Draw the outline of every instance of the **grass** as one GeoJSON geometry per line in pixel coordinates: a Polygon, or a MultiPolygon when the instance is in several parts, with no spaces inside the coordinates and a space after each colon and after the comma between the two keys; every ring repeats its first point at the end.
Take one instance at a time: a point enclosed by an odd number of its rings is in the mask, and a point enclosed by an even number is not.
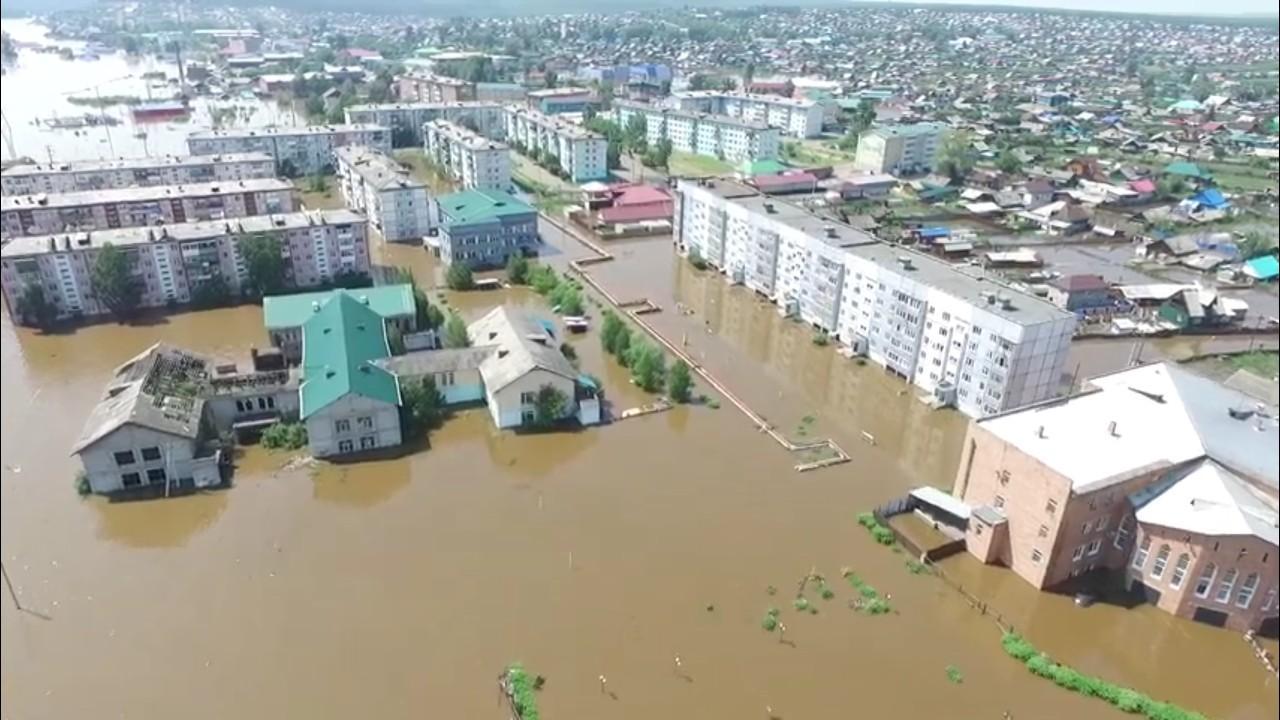
{"type": "Polygon", "coordinates": [[[1280,372],[1280,352],[1255,351],[1227,357],[1227,362],[1236,370],[1242,369],[1247,370],[1267,379],[1275,378],[1280,372]]]}
{"type": "Polygon", "coordinates": [[[910,573],[915,575],[928,574],[931,572],[928,565],[913,559],[909,559],[905,561],[905,566],[910,573]]]}
{"type": "Polygon", "coordinates": [[[868,530],[874,540],[880,544],[888,546],[894,545],[896,541],[894,534],[891,530],[878,522],[873,513],[869,512],[862,512],[857,517],[857,522],[868,530]]]}
{"type": "Polygon", "coordinates": [[[536,681],[528,675],[520,663],[513,663],[506,669],[506,675],[509,697],[518,716],[521,720],[539,720],[539,715],[535,694],[536,681]]]}
{"type": "Polygon", "coordinates": [[[964,682],[964,677],[959,668],[954,665],[948,665],[945,670],[948,680],[953,683],[960,684],[964,682]]]}
{"type": "Polygon", "coordinates": [[[694,176],[723,175],[732,173],[733,165],[714,157],[682,152],[673,152],[668,163],[668,173],[673,176],[694,176]]]}
{"type": "Polygon", "coordinates": [[[1082,673],[1068,666],[1056,663],[1020,635],[1008,631],[1002,638],[1002,645],[1006,654],[1021,662],[1035,675],[1051,680],[1060,687],[1087,696],[1105,700],[1121,711],[1132,714],[1142,714],[1150,720],[1206,720],[1204,715],[1172,704],[1155,700],[1138,691],[1109,682],[1100,678],[1082,673]]]}
{"type": "Polygon", "coordinates": [[[892,608],[886,599],[872,586],[867,583],[855,573],[849,570],[845,570],[844,575],[848,583],[861,596],[861,600],[856,600],[851,603],[851,607],[871,615],[878,615],[890,613],[892,608]]]}

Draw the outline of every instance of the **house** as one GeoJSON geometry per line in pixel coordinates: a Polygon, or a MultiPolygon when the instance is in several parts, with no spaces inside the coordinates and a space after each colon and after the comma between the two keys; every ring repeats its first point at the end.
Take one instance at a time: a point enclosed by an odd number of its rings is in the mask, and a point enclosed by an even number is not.
{"type": "Polygon", "coordinates": [[[864,174],[856,174],[841,179],[833,189],[842,200],[877,199],[887,197],[893,189],[897,186],[898,182],[894,176],[886,174],[868,173],[864,174]]]}
{"type": "Polygon", "coordinates": [[[318,310],[338,295],[348,295],[369,308],[383,319],[390,337],[405,337],[417,332],[416,306],[411,285],[398,284],[355,289],[341,289],[320,292],[270,296],[263,298],[263,310],[264,322],[271,344],[282,352],[287,362],[296,364],[302,360],[302,327],[318,310]]]}
{"type": "Polygon", "coordinates": [[[1181,330],[1218,327],[1242,320],[1247,313],[1248,306],[1244,301],[1223,296],[1215,289],[1196,286],[1187,286],[1164,301],[1159,307],[1157,313],[1161,319],[1171,323],[1181,330]]]}
{"type": "Polygon", "coordinates": [[[1049,282],[1047,298],[1060,308],[1076,312],[1111,306],[1114,304],[1110,294],[1110,286],[1101,276],[1092,274],[1074,274],[1053,279],[1049,282]]]}
{"type": "Polygon", "coordinates": [[[1047,204],[1054,199],[1054,186],[1044,178],[1038,178],[1029,181],[1022,187],[1022,203],[1025,207],[1034,209],[1047,204]]]}
{"type": "Polygon", "coordinates": [[[392,355],[383,317],[351,293],[340,292],[319,306],[302,325],[302,383],[300,387],[300,419],[305,425],[311,454],[318,458],[399,446],[402,440],[400,417],[401,394],[396,376],[376,363],[392,355]]]}
{"type": "Polygon", "coordinates": [[[446,264],[460,262],[475,268],[503,267],[512,254],[531,255],[536,254],[539,242],[536,209],[507,192],[481,189],[472,189],[440,196],[436,199],[440,228],[438,237],[427,241],[435,243],[435,251],[446,264]]]}
{"type": "Polygon", "coordinates": [[[1194,163],[1183,161],[1179,161],[1168,164],[1163,170],[1163,173],[1170,176],[1179,177],[1196,182],[1212,182],[1212,176],[1194,163]]]}
{"type": "Polygon", "coordinates": [[[1256,281],[1265,282],[1274,282],[1280,274],[1280,266],[1275,255],[1265,255],[1244,261],[1243,273],[1256,281]]]}
{"type": "Polygon", "coordinates": [[[1089,230],[1091,218],[1090,211],[1080,205],[1063,201],[1055,201],[1035,209],[1018,212],[1017,215],[1038,225],[1043,229],[1054,235],[1069,235],[1089,230]]]}
{"type": "Polygon", "coordinates": [[[779,174],[765,175],[758,175],[747,182],[765,194],[813,193],[818,191],[818,179],[810,173],[798,170],[790,170],[779,174]]]}
{"type": "Polygon", "coordinates": [[[1144,202],[1151,199],[1157,191],[1157,187],[1154,181],[1149,178],[1142,178],[1128,182],[1129,189],[1136,193],[1138,202],[1144,202]]]}
{"type": "Polygon", "coordinates": [[[185,490],[218,486],[223,483],[221,456],[216,433],[212,433],[206,417],[206,401],[200,389],[208,380],[212,370],[207,359],[159,342],[115,369],[102,398],[90,413],[71,454],[79,456],[89,491],[100,494],[151,490],[167,494],[174,488],[185,490]]]}
{"type": "Polygon", "coordinates": [[[965,537],[968,551],[984,562],[1004,565],[1038,589],[1070,587],[1074,577],[1090,576],[1097,582],[1116,582],[1165,612],[1208,624],[1275,635],[1277,619],[1277,493],[1280,458],[1274,450],[1279,440],[1274,407],[1258,409],[1257,400],[1169,363],[1134,368],[1092,379],[1080,393],[971,423],[953,493],[972,509],[965,537]]]}

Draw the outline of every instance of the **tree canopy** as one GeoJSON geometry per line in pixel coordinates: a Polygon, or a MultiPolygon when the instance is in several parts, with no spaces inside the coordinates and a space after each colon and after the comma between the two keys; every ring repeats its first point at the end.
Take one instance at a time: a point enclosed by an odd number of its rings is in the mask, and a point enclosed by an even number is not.
{"type": "Polygon", "coordinates": [[[247,274],[245,289],[247,293],[260,297],[280,291],[285,284],[286,261],[284,257],[279,239],[269,235],[251,235],[239,241],[240,252],[244,260],[247,274]]]}
{"type": "Polygon", "coordinates": [[[132,261],[124,251],[108,242],[98,253],[90,273],[91,283],[98,301],[118,317],[126,317],[137,309],[142,299],[143,287],[133,273],[132,261]]]}

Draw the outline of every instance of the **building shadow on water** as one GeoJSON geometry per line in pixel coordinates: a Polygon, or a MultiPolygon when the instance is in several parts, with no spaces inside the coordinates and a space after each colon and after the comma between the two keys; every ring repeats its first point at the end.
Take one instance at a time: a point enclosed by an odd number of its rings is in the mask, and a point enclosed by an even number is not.
{"type": "Polygon", "coordinates": [[[369,508],[385,502],[408,486],[411,478],[411,457],[432,447],[426,434],[398,447],[365,452],[337,459],[320,461],[312,471],[313,497],[318,500],[355,508],[369,508]]]}
{"type": "Polygon", "coordinates": [[[1110,605],[1128,610],[1136,608],[1149,602],[1142,592],[1125,587],[1123,572],[1117,572],[1104,569],[1098,569],[1070,579],[1051,589],[1050,592],[1071,597],[1080,605],[1101,604],[1110,605]]]}
{"type": "Polygon", "coordinates": [[[229,502],[229,493],[218,491],[196,493],[180,497],[153,497],[148,501],[126,502],[113,502],[106,498],[95,497],[83,500],[92,505],[98,517],[98,534],[105,540],[136,548],[180,548],[205,529],[212,526],[225,510],[229,502]]]}

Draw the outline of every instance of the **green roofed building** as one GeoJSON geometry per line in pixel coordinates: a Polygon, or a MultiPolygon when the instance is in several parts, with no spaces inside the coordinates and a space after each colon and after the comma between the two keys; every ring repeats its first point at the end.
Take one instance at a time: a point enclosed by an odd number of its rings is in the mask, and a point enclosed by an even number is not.
{"type": "Polygon", "coordinates": [[[1212,179],[1211,174],[1201,168],[1201,167],[1194,163],[1183,161],[1179,161],[1168,164],[1164,169],[1164,174],[1178,176],[1192,179],[1208,181],[1212,179]]]}
{"type": "Polygon", "coordinates": [[[302,383],[299,389],[300,399],[299,415],[307,430],[309,447],[313,456],[320,457],[398,446],[402,441],[399,410],[401,399],[397,378],[377,363],[391,355],[383,319],[369,304],[350,293],[338,291],[318,307],[302,326],[302,383]]]}
{"type": "Polygon", "coordinates": [[[436,201],[440,223],[436,252],[446,264],[462,263],[474,268],[502,267],[512,254],[536,255],[539,242],[537,227],[537,213],[534,208],[509,193],[492,190],[473,189],[439,196],[436,201]]]}
{"type": "Polygon", "coordinates": [[[747,179],[762,175],[770,175],[779,174],[791,168],[790,166],[775,159],[766,159],[768,160],[744,161],[738,165],[737,174],[742,178],[747,179]]]}
{"type": "Polygon", "coordinates": [[[302,326],[333,299],[340,296],[350,297],[367,307],[383,319],[388,331],[403,336],[416,331],[416,308],[411,285],[398,284],[355,289],[346,289],[265,297],[263,301],[264,323],[272,344],[281,350],[288,362],[297,364],[302,358],[302,326]]]}

